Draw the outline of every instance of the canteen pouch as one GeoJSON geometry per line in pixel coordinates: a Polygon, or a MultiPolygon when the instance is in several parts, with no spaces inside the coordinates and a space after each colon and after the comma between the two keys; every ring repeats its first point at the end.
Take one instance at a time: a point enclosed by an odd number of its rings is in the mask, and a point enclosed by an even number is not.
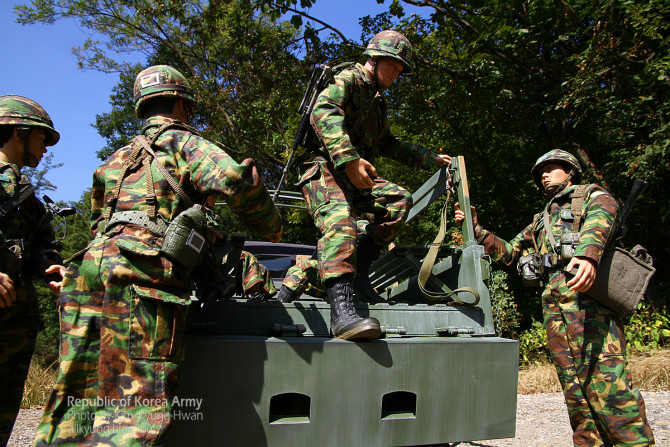
{"type": "Polygon", "coordinates": [[[189,270],[201,263],[207,246],[206,236],[207,222],[207,217],[201,206],[195,205],[185,210],[176,217],[169,225],[166,231],[164,242],[160,252],[163,255],[174,263],[189,270]]]}
{"type": "Polygon", "coordinates": [[[643,247],[636,245],[630,252],[618,247],[610,248],[605,251],[600,261],[594,283],[586,293],[615,312],[624,317],[634,311],[645,293],[651,278],[655,271],[652,259],[643,247]]]}

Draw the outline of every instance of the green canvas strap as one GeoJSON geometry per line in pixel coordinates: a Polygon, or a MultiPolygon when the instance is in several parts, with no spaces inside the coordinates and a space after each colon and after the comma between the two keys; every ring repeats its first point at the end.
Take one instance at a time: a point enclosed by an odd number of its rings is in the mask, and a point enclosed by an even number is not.
{"type": "Polygon", "coordinates": [[[578,185],[570,195],[571,201],[571,211],[574,217],[573,226],[573,232],[575,233],[579,232],[582,220],[583,214],[583,205],[585,201],[586,197],[586,191],[588,185],[578,185]]]}
{"type": "Polygon", "coordinates": [[[426,284],[432,272],[440,248],[446,236],[448,207],[451,194],[450,189],[447,194],[447,198],[441,213],[440,228],[423,261],[418,276],[418,285],[423,295],[428,299],[434,301],[444,301],[461,292],[467,292],[472,294],[475,298],[474,302],[466,302],[459,300],[451,300],[448,304],[455,305],[468,305],[473,306],[479,303],[480,295],[476,289],[469,287],[464,287],[453,290],[444,285],[445,290],[437,292],[428,290],[426,284]]]}
{"type": "MultiPolygon", "coordinates": [[[[152,172],[150,168],[151,159],[141,154],[142,150],[155,159],[155,154],[151,147],[159,136],[167,130],[173,128],[187,131],[195,135],[199,135],[195,129],[183,123],[177,121],[173,121],[163,125],[152,135],[151,139],[147,139],[144,135],[138,135],[130,143],[133,149],[128,157],[124,162],[123,166],[115,187],[104,214],[104,220],[109,221],[114,211],[115,205],[123,182],[129,169],[137,167],[137,163],[142,163],[146,174],[146,187],[147,189],[146,200],[149,207],[149,216],[153,219],[156,215],[156,198],[154,189],[152,172]]],[[[157,163],[157,167],[171,186],[184,201],[187,208],[193,205],[192,201],[188,197],[175,181],[162,164],[157,163]]]]}
{"type": "Polygon", "coordinates": [[[152,218],[146,213],[142,211],[135,210],[133,211],[121,211],[114,213],[112,217],[105,227],[105,233],[118,224],[131,224],[141,226],[146,228],[153,233],[159,236],[164,236],[166,231],[167,231],[168,225],[160,216],[152,218]]]}

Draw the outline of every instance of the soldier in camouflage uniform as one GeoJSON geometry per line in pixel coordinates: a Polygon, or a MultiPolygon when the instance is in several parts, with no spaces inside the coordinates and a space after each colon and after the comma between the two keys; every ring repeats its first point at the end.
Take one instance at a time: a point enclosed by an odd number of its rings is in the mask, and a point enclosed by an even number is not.
{"type": "Polygon", "coordinates": [[[362,301],[378,302],[382,299],[376,294],[369,281],[369,267],[379,254],[382,247],[392,242],[402,227],[411,204],[411,195],[403,188],[379,177],[372,163],[377,156],[382,155],[401,160],[409,165],[430,167],[450,163],[450,156],[437,154],[417,144],[400,142],[390,131],[385,100],[382,94],[400,74],[412,72],[412,48],[406,37],[395,31],[383,31],[371,39],[365,53],[369,57],[364,65],[356,64],[338,73],[330,84],[318,95],[311,117],[311,123],[320,141],[320,146],[314,148],[312,156],[299,183],[309,211],[322,235],[318,245],[321,277],[326,286],[331,305],[331,329],[335,337],[346,339],[363,338],[378,338],[381,333],[379,323],[375,318],[360,318],[353,306],[353,289],[362,301]],[[356,217],[368,213],[373,216],[365,234],[358,238],[356,232],[356,217]]]}
{"type": "Polygon", "coordinates": [[[270,273],[264,265],[260,264],[255,256],[249,252],[242,250],[240,255],[239,266],[240,285],[242,290],[243,295],[252,300],[261,301],[267,301],[278,292],[271,278],[270,273]]]}
{"type": "MultiPolygon", "coordinates": [[[[25,97],[13,95],[2,95],[0,99],[0,383],[0,447],[7,444],[21,402],[26,378],[40,324],[40,319],[37,293],[33,283],[34,278],[57,272],[64,272],[60,255],[54,249],[54,233],[50,223],[52,218],[43,205],[36,197],[32,187],[20,171],[24,166],[36,167],[49,146],[56,144],[60,137],[47,113],[39,104],[25,97]]],[[[61,284],[55,281],[50,283],[50,287],[57,293],[61,284]]]]}
{"type": "MultiPolygon", "coordinates": [[[[536,214],[533,222],[508,243],[478,225],[474,208],[472,208],[476,239],[495,260],[509,266],[533,258],[544,265],[542,298],[544,321],[549,347],[564,393],[573,432],[574,446],[648,446],[655,442],[646,418],[644,401],[638,390],[633,386],[626,358],[624,332],[621,318],[585,293],[593,285],[599,261],[614,225],[617,208],[616,202],[606,190],[594,184],[586,186],[581,216],[573,215],[572,200],[581,176],[581,168],[576,158],[566,151],[552,150],[538,159],[531,172],[536,185],[550,198],[545,211],[555,240],[560,242],[562,234],[573,232],[573,219],[581,218],[581,234],[573,256],[569,261],[557,255],[546,232],[544,212],[536,214]]],[[[462,223],[464,216],[457,203],[456,221],[462,223]]]]}
{"type": "Polygon", "coordinates": [[[318,261],[314,259],[308,259],[289,268],[282,283],[281,289],[275,298],[278,301],[286,303],[297,300],[303,293],[316,298],[323,298],[327,297],[326,290],[321,280],[318,261]]]}
{"type": "MultiPolygon", "coordinates": [[[[237,163],[219,147],[201,137],[187,123],[192,109],[193,97],[189,84],[180,72],[171,67],[160,65],[147,68],[138,74],[134,88],[137,116],[146,119],[142,132],[149,151],[138,138],[109,157],[94,173],[92,195],[92,230],[97,232],[96,237],[85,250],[74,256],[65,276],[59,302],[61,314],[61,353],[59,377],[45,409],[38,431],[36,445],[142,446],[162,444],[173,414],[179,366],[183,358],[182,340],[191,287],[191,267],[186,259],[171,260],[164,256],[164,235],[169,224],[208,200],[208,196],[219,195],[251,227],[274,242],[280,241],[282,227],[281,219],[251,158],[237,163]],[[187,209],[189,201],[197,205],[187,209]]],[[[206,238],[197,238],[192,232],[188,243],[200,251],[206,238]]],[[[203,269],[201,264],[193,273],[203,269]]]]}

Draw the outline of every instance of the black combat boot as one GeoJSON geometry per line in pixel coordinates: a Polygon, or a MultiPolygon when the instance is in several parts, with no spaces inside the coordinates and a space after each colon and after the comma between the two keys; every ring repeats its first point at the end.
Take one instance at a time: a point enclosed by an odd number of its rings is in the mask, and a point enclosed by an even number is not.
{"type": "Polygon", "coordinates": [[[353,286],[351,277],[347,276],[333,280],[328,284],[327,295],[330,301],[331,311],[331,331],[336,338],[345,339],[378,339],[381,335],[381,330],[379,322],[376,318],[369,317],[363,318],[358,315],[353,304],[353,286]]]}
{"type": "Polygon", "coordinates": [[[369,270],[371,265],[378,257],[382,247],[374,243],[368,234],[364,234],[358,241],[357,246],[357,270],[354,282],[354,287],[357,300],[369,303],[380,303],[385,301],[381,296],[376,293],[370,281],[369,274],[369,270]]]}
{"type": "Polygon", "coordinates": [[[289,303],[295,301],[297,298],[297,294],[286,286],[282,285],[280,290],[276,296],[275,297],[276,300],[283,303],[289,303]]]}

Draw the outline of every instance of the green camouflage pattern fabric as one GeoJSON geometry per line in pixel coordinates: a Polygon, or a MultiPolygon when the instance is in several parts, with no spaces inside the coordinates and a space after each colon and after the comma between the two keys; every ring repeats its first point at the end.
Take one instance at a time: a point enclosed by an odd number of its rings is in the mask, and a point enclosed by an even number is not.
{"type": "Polygon", "coordinates": [[[321,277],[325,284],[328,280],[348,275],[355,275],[356,267],[357,218],[362,217],[369,221],[366,229],[376,244],[385,246],[392,242],[402,228],[412,204],[411,194],[403,188],[379,177],[374,179],[375,185],[372,189],[356,189],[345,176],[339,175],[333,165],[322,157],[316,157],[310,164],[306,172],[301,179],[303,195],[309,212],[322,235],[317,246],[321,277]]]}
{"type": "MultiPolygon", "coordinates": [[[[68,268],[59,300],[61,316],[61,359],[58,379],[44,412],[37,434],[36,445],[79,445],[134,446],[161,445],[174,414],[179,366],[183,357],[182,339],[191,286],[187,272],[159,254],[164,239],[142,227],[131,225],[117,225],[92,241],[85,251],[73,259],[68,268]]],[[[251,159],[239,164],[218,147],[176,123],[155,140],[156,161],[164,165],[195,203],[205,204],[209,195],[221,196],[241,218],[262,235],[271,235],[281,230],[281,219],[251,159]]],[[[92,227],[95,231],[109,203],[124,160],[130,150],[128,146],[119,150],[101,165],[94,175],[92,198],[92,227]]],[[[145,177],[141,165],[126,176],[115,206],[117,211],[136,210],[148,211],[145,177]]],[[[169,221],[184,209],[184,204],[161,175],[156,170],[153,174],[158,214],[169,221]]],[[[143,132],[151,136],[161,125],[173,121],[166,118],[148,119],[143,132]]]]}
{"type": "MultiPolygon", "coordinates": [[[[568,278],[562,268],[557,267],[549,271],[542,292],[544,326],[547,332],[548,346],[562,386],[573,431],[573,445],[586,446],[615,445],[620,446],[647,446],[653,444],[654,438],[646,418],[644,402],[638,390],[633,386],[626,358],[624,333],[621,319],[610,310],[585,294],[571,291],[567,285],[568,278]]],[[[617,212],[617,204],[608,192],[596,185],[587,185],[587,197],[582,207],[584,214],[581,235],[575,254],[598,262],[602,254],[617,212]]],[[[523,255],[535,253],[535,240],[540,254],[550,254],[550,244],[543,227],[541,215],[537,214],[533,222],[508,243],[477,225],[475,229],[477,240],[494,260],[511,266],[523,255]]],[[[551,229],[557,241],[563,231],[572,233],[570,194],[576,186],[570,186],[551,199],[549,210],[551,229]]]]}
{"type": "MultiPolygon", "coordinates": [[[[154,145],[162,149],[156,153],[158,162],[164,165],[191,200],[195,203],[205,204],[208,196],[214,195],[221,196],[233,212],[239,215],[243,222],[264,237],[274,234],[282,227],[281,218],[266,189],[252,159],[246,159],[241,163],[236,162],[218,146],[187,130],[177,121],[161,117],[152,117],[147,120],[143,130],[144,134],[151,138],[164,124],[175,124],[175,128],[169,129],[157,138],[154,145]]],[[[131,147],[127,145],[99,167],[94,175],[92,195],[92,218],[97,221],[102,218],[104,208],[113,198],[114,188],[120,174],[124,158],[129,154],[131,147]]],[[[148,212],[152,205],[146,203],[146,178],[142,169],[138,169],[126,175],[121,192],[116,200],[115,211],[136,210],[148,212]]],[[[155,183],[157,213],[169,222],[186,207],[183,201],[170,186],[153,162],[152,173],[155,183]]]]}
{"type": "Polygon", "coordinates": [[[321,280],[318,261],[314,259],[309,259],[305,261],[297,263],[289,268],[282,283],[282,284],[295,293],[298,298],[304,294],[317,298],[326,298],[326,289],[321,280]]]}
{"type": "Polygon", "coordinates": [[[572,179],[572,183],[576,185],[580,181],[582,172],[581,167],[575,156],[566,151],[559,149],[554,149],[540,156],[531,170],[531,175],[536,186],[541,190],[544,190],[541,181],[541,168],[547,164],[554,162],[574,168],[575,174],[572,179]]]}
{"type": "Polygon", "coordinates": [[[324,282],[342,276],[356,274],[356,219],[365,214],[370,214],[368,230],[376,244],[385,245],[393,241],[404,223],[408,211],[411,206],[411,195],[404,189],[384,179],[376,178],[373,189],[363,190],[356,189],[343,172],[344,163],[361,158],[373,162],[377,156],[385,156],[401,160],[408,165],[428,167],[435,165],[436,154],[420,145],[402,142],[390,132],[385,100],[360,63],[338,73],[331,82],[318,96],[310,120],[322,146],[321,150],[314,148],[315,156],[307,163],[305,172],[299,183],[309,211],[322,235],[318,245],[321,275],[324,282]]]}
{"type": "Polygon", "coordinates": [[[2,95],[0,98],[0,125],[6,125],[32,127],[40,128],[46,131],[45,145],[50,146],[54,145],[60,140],[60,134],[54,129],[52,120],[45,110],[36,102],[28,98],[16,95],[2,95]]]}
{"type": "MultiPolygon", "coordinates": [[[[50,265],[62,263],[62,259],[50,245],[54,237],[50,216],[36,197],[32,194],[17,207],[8,211],[6,215],[0,218],[0,232],[4,241],[0,248],[0,271],[10,276],[15,286],[17,299],[10,307],[0,308],[0,399],[0,446],[5,445],[10,436],[15,419],[20,407],[26,379],[38,331],[41,325],[37,295],[32,279],[43,275],[43,271],[50,265]],[[22,261],[18,261],[10,247],[16,248],[17,240],[22,240],[22,261]]],[[[0,203],[4,203],[18,192],[19,186],[27,183],[16,165],[0,161],[0,203]]]]}
{"type": "Polygon", "coordinates": [[[411,166],[430,167],[434,165],[437,154],[418,144],[402,142],[391,133],[387,114],[388,108],[385,100],[365,71],[361,63],[335,74],[333,81],[317,97],[310,120],[313,127],[326,152],[338,169],[342,168],[344,163],[360,158],[364,158],[372,163],[380,155],[400,160],[411,166]]]}
{"type": "Polygon", "coordinates": [[[256,257],[248,251],[242,250],[240,256],[238,267],[241,292],[248,297],[261,290],[262,290],[268,295],[274,295],[277,291],[269,272],[265,266],[259,263],[256,257]]]}
{"type": "Polygon", "coordinates": [[[385,30],[375,35],[369,42],[364,54],[374,58],[377,57],[391,57],[401,62],[404,67],[401,74],[410,74],[413,70],[413,53],[411,44],[403,34],[393,30],[385,30]]]}
{"type": "Polygon", "coordinates": [[[146,68],[138,74],[135,81],[133,90],[136,115],[142,118],[141,107],[151,98],[162,96],[172,96],[181,98],[193,104],[194,100],[192,90],[188,81],[180,72],[172,67],[165,65],[157,65],[146,68]]]}

